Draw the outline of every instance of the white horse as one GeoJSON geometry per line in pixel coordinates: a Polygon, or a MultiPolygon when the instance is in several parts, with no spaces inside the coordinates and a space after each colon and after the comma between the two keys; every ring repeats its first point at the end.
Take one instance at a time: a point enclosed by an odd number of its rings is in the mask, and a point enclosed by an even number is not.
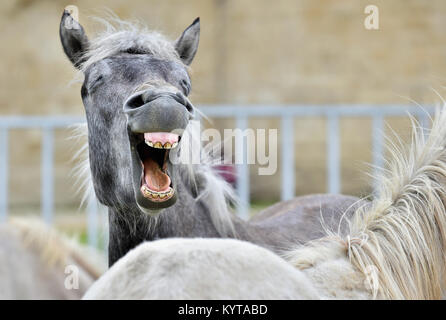
{"type": "Polygon", "coordinates": [[[92,249],[84,247],[69,239],[35,219],[19,219],[15,218],[0,226],[0,299],[80,299],[89,287],[105,270],[105,259],[92,249]]]}
{"type": "Polygon", "coordinates": [[[444,286],[444,278],[446,239],[446,107],[437,115],[427,139],[413,119],[413,138],[408,150],[400,145],[389,148],[391,157],[388,168],[377,178],[378,186],[377,194],[372,202],[357,209],[349,224],[350,229],[346,236],[327,231],[327,236],[284,253],[282,258],[264,249],[242,241],[219,239],[171,239],[145,243],[130,252],[120,260],[95,283],[85,295],[84,299],[155,299],[159,298],[192,299],[280,299],[285,298],[302,299],[441,299],[444,286]]]}
{"type": "Polygon", "coordinates": [[[233,239],[201,238],[170,238],[141,244],[115,263],[87,292],[83,299],[247,299],[290,299],[299,298],[308,299],[316,297],[316,293],[305,276],[291,265],[271,251],[248,242],[233,239]],[[301,291],[302,286],[306,289],[301,291]]]}

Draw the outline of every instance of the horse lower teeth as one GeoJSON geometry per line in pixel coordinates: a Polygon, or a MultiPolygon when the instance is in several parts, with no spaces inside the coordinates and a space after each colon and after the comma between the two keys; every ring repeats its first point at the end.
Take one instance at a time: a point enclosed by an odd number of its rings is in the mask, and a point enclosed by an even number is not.
{"type": "Polygon", "coordinates": [[[150,197],[154,199],[163,199],[173,194],[173,189],[171,188],[166,192],[158,192],[150,190],[147,186],[143,185],[141,190],[144,195],[148,197],[150,197]]]}

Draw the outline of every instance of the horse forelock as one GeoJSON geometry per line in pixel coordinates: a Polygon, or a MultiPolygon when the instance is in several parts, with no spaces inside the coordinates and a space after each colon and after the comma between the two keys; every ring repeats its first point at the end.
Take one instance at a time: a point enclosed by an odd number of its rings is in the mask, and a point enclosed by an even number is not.
{"type": "Polygon", "coordinates": [[[97,17],[93,18],[104,26],[104,30],[90,40],[88,49],[83,55],[83,62],[81,67],[81,71],[85,71],[93,64],[105,58],[121,53],[149,54],[159,59],[173,61],[183,64],[174,46],[173,42],[160,33],[149,29],[141,23],[123,21],[111,14],[107,19],[97,17]]]}

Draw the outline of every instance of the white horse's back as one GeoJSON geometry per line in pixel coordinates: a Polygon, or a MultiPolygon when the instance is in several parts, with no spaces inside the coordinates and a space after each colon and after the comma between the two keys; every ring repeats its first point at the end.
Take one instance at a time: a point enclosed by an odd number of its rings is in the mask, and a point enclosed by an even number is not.
{"type": "Polygon", "coordinates": [[[87,292],[83,299],[312,299],[317,297],[316,293],[303,273],[275,254],[268,250],[247,242],[230,239],[187,239],[173,238],[143,243],[131,251],[111,267],[87,292]]]}

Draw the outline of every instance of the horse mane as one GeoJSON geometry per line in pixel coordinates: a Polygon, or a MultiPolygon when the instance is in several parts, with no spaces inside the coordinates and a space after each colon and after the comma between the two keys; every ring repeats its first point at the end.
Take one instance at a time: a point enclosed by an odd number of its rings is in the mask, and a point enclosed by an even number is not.
{"type": "Polygon", "coordinates": [[[413,130],[411,145],[405,148],[401,142],[388,148],[391,157],[388,170],[383,170],[377,178],[378,183],[377,196],[368,209],[361,208],[355,214],[351,222],[351,238],[359,241],[349,241],[349,256],[352,264],[365,273],[368,266],[377,267],[379,284],[379,293],[386,298],[401,299],[440,299],[442,292],[446,242],[446,212],[445,208],[446,192],[446,105],[441,111],[437,111],[430,132],[427,137],[414,118],[411,118],[413,130]]]}
{"type": "Polygon", "coordinates": [[[213,151],[220,146],[218,142],[213,142],[203,145],[197,133],[201,133],[200,128],[197,128],[198,122],[191,122],[186,128],[185,133],[182,137],[182,144],[186,142],[187,146],[182,146],[179,157],[185,160],[185,166],[187,170],[184,171],[186,175],[183,180],[189,183],[190,188],[196,193],[196,201],[201,201],[201,203],[207,207],[212,221],[217,230],[222,237],[237,237],[232,218],[232,214],[229,204],[238,204],[238,198],[232,186],[220,176],[214,168],[216,163],[221,163],[221,157],[217,156],[213,151]],[[199,164],[194,164],[192,160],[194,157],[193,152],[198,152],[197,157],[199,160],[199,164]]]}
{"type": "Polygon", "coordinates": [[[382,169],[380,174],[376,176],[377,194],[370,204],[358,208],[349,222],[348,237],[333,233],[324,238],[289,251],[284,255],[293,265],[302,270],[313,267],[329,260],[347,259],[350,263],[343,269],[347,274],[351,267],[360,272],[366,281],[376,281],[378,285],[365,286],[371,293],[374,298],[399,299],[440,299],[442,294],[446,241],[446,212],[445,208],[446,194],[446,105],[441,111],[437,110],[435,119],[428,135],[419,126],[415,119],[411,118],[413,132],[410,145],[405,147],[399,139],[397,144],[389,144],[387,148],[390,155],[387,170],[382,169]]]}
{"type": "Polygon", "coordinates": [[[99,33],[90,41],[88,50],[84,53],[82,58],[83,62],[81,67],[81,71],[85,71],[91,65],[105,58],[121,53],[144,54],[150,54],[157,58],[164,60],[171,60],[183,63],[174,47],[174,43],[160,33],[149,29],[141,23],[124,21],[120,19],[113,13],[109,12],[106,19],[94,17],[94,19],[104,26],[103,31],[99,33]]]}
{"type": "Polygon", "coordinates": [[[9,225],[16,230],[25,248],[29,248],[37,253],[43,263],[49,267],[59,267],[64,268],[69,264],[73,262],[82,268],[86,273],[90,275],[92,279],[98,279],[102,273],[106,270],[104,258],[97,252],[92,249],[80,245],[74,239],[70,239],[42,223],[40,220],[31,218],[20,218],[14,217],[9,220],[9,225]]]}

